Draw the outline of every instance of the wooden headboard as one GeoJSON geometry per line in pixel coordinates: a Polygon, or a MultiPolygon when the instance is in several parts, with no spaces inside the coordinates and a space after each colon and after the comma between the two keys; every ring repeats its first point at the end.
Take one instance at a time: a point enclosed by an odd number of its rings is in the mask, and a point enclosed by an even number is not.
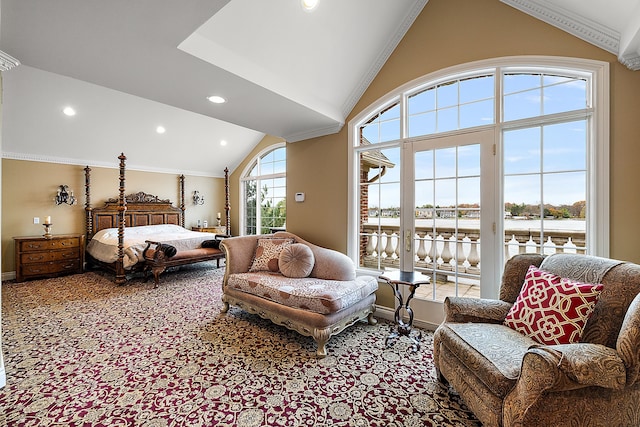
{"type": "Polygon", "coordinates": [[[108,228],[118,228],[121,241],[124,233],[124,228],[129,227],[165,224],[185,225],[184,220],[185,205],[184,200],[184,175],[179,175],[180,208],[174,207],[169,199],[161,199],[156,196],[143,192],[133,193],[125,196],[125,164],[126,156],[122,154],[118,157],[120,161],[119,168],[119,197],[108,199],[102,207],[96,208],[91,207],[91,170],[89,166],[85,167],[86,223],[86,237],[88,242],[96,232],[108,228]]]}
{"type": "MultiPolygon", "coordinates": [[[[182,210],[172,205],[171,201],[166,199],[160,199],[156,196],[142,192],[126,195],[125,227],[131,227],[164,224],[169,224],[182,225],[182,210]]],[[[94,233],[107,228],[117,228],[120,202],[116,199],[108,199],[103,207],[91,209],[92,221],[94,233]]]]}

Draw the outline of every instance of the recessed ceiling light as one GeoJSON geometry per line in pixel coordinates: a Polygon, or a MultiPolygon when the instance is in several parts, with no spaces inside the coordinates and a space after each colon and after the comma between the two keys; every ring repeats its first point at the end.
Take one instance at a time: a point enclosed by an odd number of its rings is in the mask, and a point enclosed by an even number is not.
{"type": "Polygon", "coordinates": [[[226,101],[226,99],[220,96],[216,95],[213,95],[206,98],[210,101],[210,102],[218,104],[225,103],[226,101]]]}
{"type": "Polygon", "coordinates": [[[302,6],[305,11],[311,11],[314,9],[315,9],[319,2],[319,0],[301,0],[301,2],[302,6]]]}
{"type": "Polygon", "coordinates": [[[159,126],[156,128],[156,132],[159,134],[163,134],[167,131],[166,130],[163,126],[159,126]]]}
{"type": "Polygon", "coordinates": [[[63,109],[63,113],[68,116],[72,116],[76,115],[76,111],[71,107],[68,106],[63,109]]]}
{"type": "Polygon", "coordinates": [[[225,140],[221,140],[220,143],[221,146],[225,146],[227,145],[227,141],[225,140]]]}

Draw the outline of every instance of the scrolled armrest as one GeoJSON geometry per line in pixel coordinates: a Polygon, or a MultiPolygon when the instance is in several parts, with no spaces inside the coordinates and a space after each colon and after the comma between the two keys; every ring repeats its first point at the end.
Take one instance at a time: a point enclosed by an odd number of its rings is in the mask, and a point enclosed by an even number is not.
{"type": "Polygon", "coordinates": [[[444,302],[445,322],[456,322],[460,323],[469,322],[502,323],[512,304],[500,300],[459,297],[447,297],[444,302]]]}
{"type": "Polygon", "coordinates": [[[522,367],[521,378],[528,376],[534,378],[541,375],[545,377],[556,377],[552,389],[556,391],[592,386],[597,386],[619,390],[624,388],[626,384],[626,368],[623,361],[618,354],[616,350],[599,344],[579,343],[559,345],[534,347],[525,354],[522,367]],[[530,364],[529,360],[535,354],[547,362],[541,365],[530,364]],[[548,371],[547,373],[540,372],[540,367],[548,371]],[[536,369],[531,368],[538,365],[536,369]]]}
{"type": "Polygon", "coordinates": [[[571,390],[594,386],[598,386],[611,389],[621,389],[625,387],[626,380],[624,364],[614,349],[602,345],[586,343],[533,347],[528,350],[523,359],[520,376],[515,386],[506,397],[504,403],[504,425],[521,425],[528,409],[533,406],[544,394],[571,390]]]}

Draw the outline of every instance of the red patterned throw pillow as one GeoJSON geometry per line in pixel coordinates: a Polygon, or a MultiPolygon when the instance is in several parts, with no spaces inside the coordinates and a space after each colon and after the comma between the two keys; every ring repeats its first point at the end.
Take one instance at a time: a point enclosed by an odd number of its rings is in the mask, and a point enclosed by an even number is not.
{"type": "Polygon", "coordinates": [[[249,272],[267,271],[275,272],[279,272],[279,257],[282,249],[294,243],[293,238],[260,238],[258,241],[253,260],[249,270],[249,272]]]}
{"type": "Polygon", "coordinates": [[[575,343],[579,342],[585,326],[594,309],[603,288],[603,284],[584,284],[543,271],[532,265],[527,272],[523,286],[520,293],[505,319],[504,324],[542,344],[549,345],[575,343]]]}

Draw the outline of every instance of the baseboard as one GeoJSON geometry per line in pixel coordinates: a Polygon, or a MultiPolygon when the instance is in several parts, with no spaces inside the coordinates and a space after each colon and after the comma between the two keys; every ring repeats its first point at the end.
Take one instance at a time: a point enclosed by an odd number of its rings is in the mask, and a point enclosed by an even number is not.
{"type": "Polygon", "coordinates": [[[16,278],[16,272],[14,271],[10,271],[12,272],[6,272],[1,274],[0,278],[2,281],[13,280],[16,278]]]}
{"type": "MultiPolygon", "coordinates": [[[[376,305],[376,310],[374,314],[376,317],[391,321],[394,321],[395,317],[395,309],[393,309],[383,306],[376,305]]],[[[439,325],[428,322],[417,320],[419,319],[414,319],[413,326],[431,331],[435,331],[435,330],[439,325]]],[[[406,321],[409,319],[403,319],[406,321]]]]}
{"type": "Polygon", "coordinates": [[[395,310],[388,308],[388,307],[376,305],[375,317],[381,318],[386,320],[393,321],[394,319],[395,314],[395,310]]]}

